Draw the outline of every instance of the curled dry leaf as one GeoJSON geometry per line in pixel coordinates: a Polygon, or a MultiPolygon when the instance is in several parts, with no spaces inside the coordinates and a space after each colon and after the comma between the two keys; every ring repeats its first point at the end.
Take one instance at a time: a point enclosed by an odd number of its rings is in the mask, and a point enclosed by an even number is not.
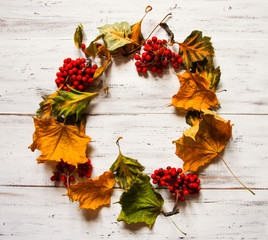
{"type": "Polygon", "coordinates": [[[189,70],[191,69],[194,62],[203,61],[201,60],[213,58],[215,54],[214,53],[214,49],[211,42],[210,41],[211,38],[206,36],[202,37],[202,32],[200,31],[195,30],[187,37],[183,43],[179,43],[180,48],[179,52],[183,60],[183,64],[186,69],[189,70]]]}
{"type": "MultiPolygon", "coordinates": [[[[122,154],[119,147],[119,155],[116,161],[114,162],[110,168],[111,172],[116,172],[115,174],[115,178],[120,184],[122,188],[127,189],[133,184],[136,180],[137,175],[142,172],[144,168],[137,160],[130,158],[127,157],[123,155],[122,154]]],[[[119,145],[118,141],[122,138],[118,138],[117,143],[118,147],[119,145]]]]}
{"type": "Polygon", "coordinates": [[[93,179],[89,179],[69,186],[69,189],[67,194],[72,201],[79,201],[80,204],[79,209],[92,209],[94,210],[101,206],[105,205],[110,204],[112,192],[113,192],[113,188],[115,183],[115,179],[113,173],[110,171],[106,172],[105,172],[100,176],[93,179]]]}
{"type": "Polygon", "coordinates": [[[182,111],[190,111],[195,110],[199,111],[202,109],[217,108],[220,104],[215,93],[210,88],[210,81],[204,78],[197,73],[192,73],[189,71],[185,71],[182,75],[176,74],[178,76],[180,83],[180,88],[177,94],[172,97],[172,103],[170,104],[176,107],[182,111]]]}
{"type": "Polygon", "coordinates": [[[136,180],[127,191],[122,194],[120,198],[120,202],[122,209],[119,216],[117,220],[120,221],[124,221],[129,224],[134,223],[138,223],[143,222],[147,224],[151,228],[160,212],[164,203],[164,201],[161,195],[155,191],[153,187],[150,183],[150,179],[147,175],[143,174],[139,174],[136,179],[136,180]]]}
{"type": "Polygon", "coordinates": [[[223,119],[211,111],[207,110],[202,110],[201,118],[198,123],[194,125],[189,129],[185,131],[180,139],[173,142],[176,143],[176,155],[181,158],[184,162],[184,171],[190,171],[195,172],[201,167],[207,164],[217,156],[225,147],[232,135],[232,125],[230,122],[223,119]]]}
{"type": "Polygon", "coordinates": [[[82,164],[88,161],[86,154],[86,149],[87,145],[91,140],[91,138],[87,136],[81,131],[79,130],[77,126],[65,125],[52,119],[46,119],[42,120],[34,117],[35,131],[33,137],[33,143],[29,147],[33,152],[36,148],[41,151],[41,155],[37,159],[38,163],[50,161],[55,161],[59,162],[62,160],[72,165],[82,164]]]}
{"type": "Polygon", "coordinates": [[[74,41],[75,45],[79,48],[81,48],[82,43],[83,39],[83,26],[81,23],[76,29],[74,36],[74,41]]]}
{"type": "Polygon", "coordinates": [[[100,47],[99,46],[98,52],[97,52],[100,57],[103,56],[107,57],[106,58],[106,61],[104,63],[101,67],[97,68],[94,74],[93,79],[95,79],[102,75],[104,71],[111,61],[111,55],[106,46],[105,45],[100,47]]]}

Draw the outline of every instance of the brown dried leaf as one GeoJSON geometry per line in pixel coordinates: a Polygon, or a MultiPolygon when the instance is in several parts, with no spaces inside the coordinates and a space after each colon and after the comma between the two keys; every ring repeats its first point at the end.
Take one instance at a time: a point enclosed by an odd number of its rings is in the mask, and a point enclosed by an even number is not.
{"type": "Polygon", "coordinates": [[[69,186],[69,189],[67,194],[73,202],[74,201],[79,201],[80,204],[79,209],[92,209],[94,210],[103,205],[111,204],[110,203],[111,197],[113,189],[115,182],[114,174],[110,171],[106,172],[104,172],[101,176],[81,182],[69,186]]]}

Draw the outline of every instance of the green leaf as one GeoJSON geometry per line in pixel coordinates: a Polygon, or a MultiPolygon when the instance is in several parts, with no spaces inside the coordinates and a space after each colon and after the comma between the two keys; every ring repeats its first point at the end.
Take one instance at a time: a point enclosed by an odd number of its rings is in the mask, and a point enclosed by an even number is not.
{"type": "MultiPolygon", "coordinates": [[[[117,182],[119,182],[122,188],[127,189],[135,182],[137,175],[142,172],[144,168],[137,160],[123,156],[119,148],[119,155],[117,159],[112,165],[110,168],[110,171],[115,172],[115,178],[117,182]]],[[[118,147],[119,146],[118,141],[122,138],[118,138],[117,143],[118,147]]]]}
{"type": "Polygon", "coordinates": [[[195,30],[187,37],[183,43],[179,43],[180,48],[179,53],[181,56],[183,60],[183,64],[186,69],[189,70],[192,68],[194,62],[203,61],[201,60],[212,58],[214,57],[214,49],[211,42],[210,41],[211,38],[206,36],[202,37],[202,32],[200,31],[195,30]]]}
{"type": "Polygon", "coordinates": [[[117,220],[120,221],[124,221],[129,224],[143,222],[147,224],[151,228],[155,221],[162,208],[164,201],[161,195],[155,191],[153,187],[150,183],[150,179],[147,175],[143,174],[139,174],[136,179],[136,180],[127,191],[122,194],[120,198],[120,202],[122,209],[119,216],[117,220]]]}
{"type": "Polygon", "coordinates": [[[131,31],[131,27],[128,23],[124,21],[125,22],[111,24],[107,24],[102,27],[100,27],[98,28],[103,35],[104,35],[103,39],[109,51],[113,51],[121,47],[126,45],[132,43],[132,40],[130,39],[131,31]]]}
{"type": "Polygon", "coordinates": [[[90,93],[86,92],[81,92],[69,87],[69,88],[73,92],[63,91],[58,91],[59,96],[53,97],[52,110],[58,117],[64,114],[65,118],[71,115],[75,114],[76,118],[76,122],[77,121],[81,118],[81,113],[82,115],[85,111],[87,107],[90,102],[99,92],[90,93]]]}
{"type": "Polygon", "coordinates": [[[81,48],[82,43],[83,39],[83,26],[81,23],[76,29],[75,33],[74,34],[74,41],[75,45],[79,48],[81,48]]]}

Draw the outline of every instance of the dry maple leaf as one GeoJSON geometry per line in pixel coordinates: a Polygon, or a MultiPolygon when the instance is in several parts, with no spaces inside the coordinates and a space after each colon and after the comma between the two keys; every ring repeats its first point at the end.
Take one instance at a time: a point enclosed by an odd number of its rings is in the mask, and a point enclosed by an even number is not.
{"type": "Polygon", "coordinates": [[[173,142],[176,143],[176,153],[184,162],[184,171],[190,171],[195,172],[201,167],[207,164],[219,154],[225,147],[232,135],[232,126],[229,121],[224,120],[217,115],[211,111],[202,109],[203,113],[199,122],[189,129],[185,131],[180,139],[173,142]]]}
{"type": "Polygon", "coordinates": [[[190,111],[195,110],[199,111],[202,109],[217,108],[220,104],[215,93],[210,89],[210,81],[204,78],[196,73],[192,73],[189,71],[185,71],[182,75],[176,74],[178,76],[180,83],[180,88],[177,94],[172,97],[172,102],[170,105],[176,106],[179,110],[190,111]]]}
{"type": "Polygon", "coordinates": [[[36,149],[40,150],[42,154],[37,159],[38,163],[50,161],[55,161],[59,162],[62,160],[68,163],[68,164],[75,165],[87,162],[86,151],[87,144],[91,141],[91,138],[87,136],[81,131],[79,130],[77,126],[65,125],[52,119],[46,119],[42,120],[40,119],[34,118],[35,130],[33,137],[33,143],[29,148],[33,151],[36,149]]]}
{"type": "Polygon", "coordinates": [[[100,176],[93,179],[89,179],[69,186],[69,189],[67,194],[73,202],[74,201],[79,201],[80,204],[79,209],[92,209],[94,210],[103,205],[111,204],[110,203],[111,197],[113,189],[115,182],[114,174],[110,171],[106,172],[105,172],[100,176]]]}

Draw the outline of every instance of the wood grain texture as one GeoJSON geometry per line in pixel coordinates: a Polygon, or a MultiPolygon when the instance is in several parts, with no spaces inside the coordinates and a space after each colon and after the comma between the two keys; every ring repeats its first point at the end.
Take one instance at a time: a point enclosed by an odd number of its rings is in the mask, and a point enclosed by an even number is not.
{"type": "MultiPolygon", "coordinates": [[[[188,235],[182,235],[175,227],[169,218],[160,215],[157,219],[151,230],[144,224],[138,224],[128,225],[122,222],[116,222],[117,218],[120,212],[120,204],[113,204],[94,211],[78,211],[78,204],[70,202],[67,196],[61,196],[67,192],[62,188],[40,188],[0,187],[0,200],[1,202],[0,211],[1,238],[6,239],[45,239],[59,237],[63,239],[146,239],[266,239],[265,234],[267,230],[267,219],[268,195],[267,191],[257,191],[256,196],[250,195],[244,191],[230,191],[232,190],[218,191],[204,190],[200,195],[190,200],[186,203],[180,205],[180,213],[172,217],[173,221],[188,235]]],[[[163,190],[159,192],[167,199],[163,207],[168,210],[173,208],[173,201],[163,190]]],[[[117,202],[121,194],[121,191],[114,191],[112,198],[112,203],[117,202]]]]}
{"type": "MultiPolygon", "coordinates": [[[[247,0],[206,0],[180,1],[172,0],[165,2],[158,0],[151,1],[115,0],[89,1],[16,0],[1,2],[0,15],[0,54],[1,58],[0,71],[0,177],[0,239],[52,239],[56,237],[60,239],[242,239],[268,239],[267,227],[268,217],[267,207],[268,191],[267,163],[268,127],[268,84],[265,70],[268,59],[268,51],[266,46],[268,42],[268,3],[264,0],[255,1],[247,0]],[[34,129],[32,117],[37,109],[42,96],[57,91],[54,81],[57,70],[65,57],[75,58],[83,56],[73,44],[73,34],[77,25],[83,23],[86,34],[86,44],[94,39],[98,32],[98,27],[106,24],[125,20],[132,24],[140,20],[148,3],[154,8],[143,21],[142,31],[145,37],[167,13],[172,12],[172,17],[166,21],[174,32],[176,41],[183,41],[194,29],[203,31],[204,35],[211,36],[216,55],[215,62],[221,67],[222,75],[217,94],[222,107],[216,113],[234,124],[233,135],[222,156],[240,180],[256,192],[255,196],[242,189],[238,182],[232,177],[222,162],[218,158],[199,173],[203,189],[199,197],[193,198],[180,206],[181,213],[173,217],[177,225],[189,234],[185,237],[175,228],[170,219],[160,216],[151,231],[142,224],[128,225],[116,221],[120,208],[119,204],[113,204],[96,211],[77,211],[78,204],[69,202],[68,198],[61,196],[67,192],[63,187],[56,187],[49,179],[53,170],[48,164],[36,164],[37,152],[32,153],[27,147],[31,144],[34,129]]],[[[181,137],[183,131],[188,128],[183,115],[179,115],[173,107],[167,107],[171,101],[171,97],[179,90],[179,82],[172,69],[161,76],[150,74],[141,77],[136,72],[132,55],[128,58],[114,58],[112,64],[102,77],[103,85],[110,87],[108,96],[101,94],[93,100],[87,111],[89,117],[85,132],[94,140],[89,144],[88,153],[94,166],[93,177],[97,176],[108,169],[119,153],[115,142],[120,135],[124,138],[121,142],[121,151],[127,156],[138,159],[146,168],[145,173],[150,175],[155,168],[170,166],[182,166],[182,161],[174,154],[175,146],[170,142],[181,137]]],[[[173,202],[166,190],[157,189],[166,199],[165,207],[171,210],[173,202]]],[[[117,202],[121,193],[117,186],[112,198],[112,202],[117,202]]],[[[161,38],[166,38],[166,34],[160,28],[154,33],[161,38]]]]}

